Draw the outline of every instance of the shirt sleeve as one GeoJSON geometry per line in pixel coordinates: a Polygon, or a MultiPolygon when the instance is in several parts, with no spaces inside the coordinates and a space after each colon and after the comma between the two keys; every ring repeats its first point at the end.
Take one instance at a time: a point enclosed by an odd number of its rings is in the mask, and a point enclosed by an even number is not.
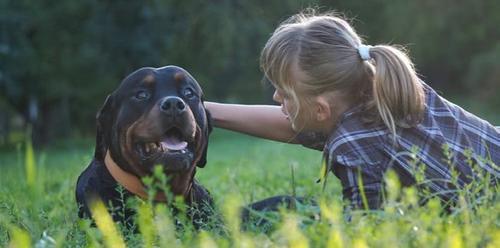
{"type": "Polygon", "coordinates": [[[295,141],[305,147],[316,150],[323,151],[327,138],[327,136],[321,133],[317,132],[301,132],[295,137],[295,141]]]}

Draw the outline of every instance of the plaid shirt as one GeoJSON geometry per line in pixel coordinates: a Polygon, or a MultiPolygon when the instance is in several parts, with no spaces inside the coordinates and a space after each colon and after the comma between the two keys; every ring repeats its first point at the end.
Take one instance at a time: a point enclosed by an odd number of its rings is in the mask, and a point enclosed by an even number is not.
{"type": "Polygon", "coordinates": [[[349,200],[353,208],[363,208],[364,206],[358,179],[362,179],[364,193],[367,200],[368,207],[372,209],[380,208],[382,203],[381,195],[383,188],[384,174],[390,167],[398,174],[400,181],[403,186],[417,185],[419,189],[424,188],[437,195],[444,200],[455,200],[456,190],[478,178],[491,174],[490,184],[496,184],[500,173],[500,131],[489,123],[479,118],[441,97],[431,88],[424,84],[426,95],[426,106],[423,120],[416,127],[408,128],[397,128],[397,144],[393,145],[393,138],[386,127],[382,125],[377,126],[365,124],[361,119],[361,107],[354,108],[344,113],[330,137],[316,133],[302,133],[298,135],[297,141],[307,147],[323,151],[328,167],[341,180],[344,199],[349,200]],[[416,179],[420,174],[425,179],[421,182],[416,179]]]}

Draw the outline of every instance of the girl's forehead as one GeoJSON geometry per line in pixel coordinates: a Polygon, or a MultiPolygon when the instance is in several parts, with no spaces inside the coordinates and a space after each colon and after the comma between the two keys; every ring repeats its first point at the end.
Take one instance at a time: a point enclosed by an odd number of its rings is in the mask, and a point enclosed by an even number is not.
{"type": "Polygon", "coordinates": [[[296,88],[297,84],[302,84],[308,80],[310,80],[309,76],[297,65],[297,63],[293,63],[293,65],[291,65],[286,69],[280,71],[278,76],[276,74],[272,81],[270,78],[266,78],[266,81],[270,83],[274,88],[283,90],[296,88]]]}
{"type": "Polygon", "coordinates": [[[275,88],[276,92],[280,95],[285,96],[286,94],[286,93],[283,89],[279,88],[275,88]]]}

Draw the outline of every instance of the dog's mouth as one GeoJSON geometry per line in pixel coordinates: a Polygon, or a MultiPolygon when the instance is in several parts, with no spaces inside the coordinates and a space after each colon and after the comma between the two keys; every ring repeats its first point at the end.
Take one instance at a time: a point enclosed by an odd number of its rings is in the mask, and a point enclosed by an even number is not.
{"type": "Polygon", "coordinates": [[[184,137],[183,132],[179,128],[175,127],[171,127],[166,131],[164,135],[157,140],[149,141],[142,141],[136,142],[135,147],[137,152],[139,156],[142,160],[148,160],[159,156],[168,154],[173,153],[180,153],[182,154],[188,152],[189,146],[188,139],[184,137]]]}

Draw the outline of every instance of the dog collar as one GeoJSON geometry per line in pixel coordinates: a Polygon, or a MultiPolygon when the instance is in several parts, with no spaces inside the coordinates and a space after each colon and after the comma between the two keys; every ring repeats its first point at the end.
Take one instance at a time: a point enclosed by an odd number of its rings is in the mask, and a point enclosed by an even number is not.
{"type": "MultiPolygon", "coordinates": [[[[111,175],[115,180],[127,190],[143,199],[148,199],[148,197],[145,186],[138,177],[121,169],[112,158],[109,151],[107,149],[105,158],[104,163],[111,175]]],[[[155,197],[155,201],[162,202],[168,202],[163,192],[159,192],[155,197]]],[[[188,189],[190,192],[191,188],[188,189]]]]}

